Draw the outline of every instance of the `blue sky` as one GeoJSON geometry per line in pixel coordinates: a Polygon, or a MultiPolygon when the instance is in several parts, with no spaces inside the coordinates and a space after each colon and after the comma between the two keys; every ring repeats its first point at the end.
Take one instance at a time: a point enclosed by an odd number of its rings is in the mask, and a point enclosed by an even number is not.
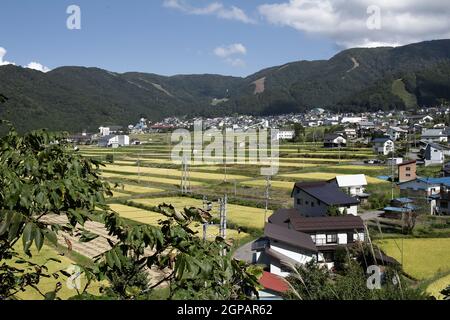
{"type": "MultiPolygon", "coordinates": [[[[136,71],[168,75],[194,73],[216,73],[229,75],[246,76],[263,68],[298,60],[327,59],[349,44],[372,43],[397,43],[393,37],[384,41],[382,37],[388,30],[363,36],[358,33],[344,39],[333,30],[341,25],[332,25],[334,15],[353,12],[345,7],[317,7],[328,14],[321,21],[314,12],[309,12],[310,0],[255,0],[233,1],[183,0],[47,0],[43,1],[29,0],[2,0],[0,7],[0,46],[6,53],[0,59],[0,63],[7,61],[24,66],[33,61],[37,62],[51,69],[68,65],[94,66],[117,72],[136,71]],[[81,8],[81,30],[66,29],[67,7],[74,4],[81,8]]],[[[358,19],[365,22],[365,6],[347,19],[358,19]]],[[[424,31],[430,37],[445,37],[448,29],[444,33],[424,31]]],[[[415,33],[408,42],[425,39],[419,32],[415,33]]],[[[406,39],[401,30],[397,30],[398,39],[406,39]]],[[[317,0],[318,5],[327,5],[327,0],[317,0]]],[[[404,6],[402,11],[412,12],[408,6],[404,6]]],[[[436,14],[442,13],[442,8],[436,8],[436,14]]]]}

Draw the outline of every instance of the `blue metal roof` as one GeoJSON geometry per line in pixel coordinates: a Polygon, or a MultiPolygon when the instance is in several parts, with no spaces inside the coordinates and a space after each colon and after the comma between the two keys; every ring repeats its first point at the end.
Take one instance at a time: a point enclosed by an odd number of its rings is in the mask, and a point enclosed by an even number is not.
{"type": "Polygon", "coordinates": [[[418,181],[423,182],[429,184],[439,184],[450,185],[450,177],[443,177],[439,178],[417,178],[418,181]]]}
{"type": "Polygon", "coordinates": [[[393,200],[404,203],[411,203],[415,202],[411,199],[407,198],[397,198],[393,200]]]}
{"type": "Polygon", "coordinates": [[[398,212],[402,213],[403,212],[408,212],[412,209],[405,208],[393,207],[385,207],[383,210],[385,211],[398,212]]]}

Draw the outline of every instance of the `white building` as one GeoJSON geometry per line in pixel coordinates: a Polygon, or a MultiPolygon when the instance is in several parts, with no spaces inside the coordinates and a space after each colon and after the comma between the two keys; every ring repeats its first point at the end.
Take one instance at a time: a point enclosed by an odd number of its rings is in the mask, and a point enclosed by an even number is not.
{"type": "Polygon", "coordinates": [[[357,197],[360,196],[365,195],[365,192],[367,184],[367,180],[365,174],[359,174],[357,175],[353,175],[337,176],[333,179],[329,181],[332,185],[333,184],[351,196],[357,197]]]}
{"type": "Polygon", "coordinates": [[[280,129],[277,133],[277,140],[290,140],[294,139],[295,135],[295,131],[293,130],[284,129],[280,129]]]}
{"type": "Polygon", "coordinates": [[[324,147],[327,148],[331,148],[346,147],[347,143],[347,139],[342,136],[344,135],[338,134],[328,134],[324,136],[324,147]]]}
{"type": "Polygon", "coordinates": [[[424,151],[423,159],[425,164],[425,166],[436,165],[441,165],[444,163],[445,159],[443,147],[437,144],[429,143],[426,147],[424,151]]]}
{"type": "Polygon", "coordinates": [[[101,127],[99,128],[100,134],[102,137],[110,135],[110,128],[108,127],[101,127]]]}
{"type": "Polygon", "coordinates": [[[393,126],[388,129],[386,134],[390,137],[390,139],[394,141],[398,140],[403,139],[407,136],[408,132],[408,131],[399,127],[397,127],[393,126]]]}
{"type": "Polygon", "coordinates": [[[292,266],[300,266],[312,260],[318,261],[318,263],[331,269],[334,265],[336,248],[344,246],[352,246],[359,242],[364,242],[366,238],[364,228],[363,220],[358,216],[348,216],[308,218],[303,217],[294,209],[280,209],[271,216],[264,230],[264,237],[256,241],[252,247],[255,252],[254,257],[254,263],[262,263],[268,265],[271,273],[279,276],[286,277],[292,272],[292,266]]]}
{"type": "Polygon", "coordinates": [[[125,135],[107,135],[109,136],[104,136],[99,140],[98,145],[100,147],[107,147],[116,148],[130,145],[130,141],[129,136],[125,135]]]}
{"type": "Polygon", "coordinates": [[[372,140],[374,152],[381,155],[387,155],[390,153],[394,151],[394,141],[388,137],[384,137],[386,138],[376,138],[372,140]]]}
{"type": "Polygon", "coordinates": [[[364,121],[367,121],[367,118],[359,117],[344,117],[341,119],[341,123],[343,124],[348,123],[352,124],[356,124],[360,123],[364,121]]]}

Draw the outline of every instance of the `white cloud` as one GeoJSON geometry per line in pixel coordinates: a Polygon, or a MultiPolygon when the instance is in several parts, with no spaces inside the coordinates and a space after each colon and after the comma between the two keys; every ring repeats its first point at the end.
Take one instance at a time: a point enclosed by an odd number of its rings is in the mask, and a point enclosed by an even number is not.
{"type": "Polygon", "coordinates": [[[241,58],[235,57],[238,56],[242,56],[247,54],[247,50],[245,46],[243,44],[239,43],[235,43],[227,46],[221,46],[214,49],[214,53],[217,57],[222,58],[225,62],[234,67],[245,67],[246,65],[245,61],[241,58]]]}
{"type": "Polygon", "coordinates": [[[45,73],[46,73],[52,70],[49,68],[39,63],[35,62],[31,62],[26,66],[25,67],[27,68],[39,71],[45,73]]]}
{"type": "Polygon", "coordinates": [[[337,45],[344,47],[354,47],[365,46],[369,47],[390,45],[394,46],[427,40],[445,38],[450,38],[450,2],[439,0],[334,0],[291,0],[273,4],[266,4],[259,6],[258,11],[269,23],[281,26],[288,26],[308,34],[321,35],[334,40],[337,45]],[[369,29],[366,23],[373,12],[368,13],[369,6],[376,6],[380,8],[380,29],[369,29]]]}
{"type": "MultiPolygon", "coordinates": [[[[35,70],[46,73],[47,72],[51,71],[49,68],[37,62],[31,62],[27,65],[22,67],[35,70]]],[[[0,48],[0,66],[9,65],[15,65],[15,63],[4,60],[5,55],[6,57],[7,51],[5,48],[1,47],[0,48]]]]}
{"type": "Polygon", "coordinates": [[[222,46],[218,47],[214,50],[214,54],[219,57],[224,58],[237,54],[244,55],[248,52],[246,48],[243,44],[239,43],[235,43],[228,46],[222,46]]]}
{"type": "Polygon", "coordinates": [[[7,51],[7,50],[2,47],[0,47],[0,66],[9,65],[16,65],[12,62],[11,62],[4,60],[5,55],[6,57],[7,51]]]}
{"type": "Polygon", "coordinates": [[[214,15],[219,18],[230,20],[234,20],[239,21],[245,23],[252,24],[256,22],[251,18],[241,9],[235,6],[225,7],[222,3],[218,2],[214,2],[204,7],[194,7],[189,4],[186,0],[164,0],[163,5],[164,7],[178,10],[184,12],[188,14],[197,15],[214,15]]]}

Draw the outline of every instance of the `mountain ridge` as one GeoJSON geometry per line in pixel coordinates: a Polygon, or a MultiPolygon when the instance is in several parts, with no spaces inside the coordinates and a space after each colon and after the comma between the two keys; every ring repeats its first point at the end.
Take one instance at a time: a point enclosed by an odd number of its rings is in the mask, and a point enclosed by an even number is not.
{"type": "Polygon", "coordinates": [[[328,60],[295,61],[264,69],[245,77],[224,76],[216,74],[185,74],[166,76],[151,73],[133,72],[117,73],[94,67],[65,66],[57,68],[45,74],[37,71],[9,65],[0,67],[0,93],[9,99],[0,103],[0,118],[10,120],[22,131],[44,127],[54,130],[80,131],[84,129],[94,130],[101,125],[119,124],[125,126],[143,117],[156,121],[168,116],[217,116],[237,114],[267,115],[305,111],[315,107],[321,107],[343,111],[376,111],[380,109],[410,109],[414,95],[419,104],[432,103],[447,97],[446,91],[447,85],[446,74],[450,80],[450,40],[434,40],[398,47],[362,48],[348,49],[338,53],[328,60]],[[439,79],[432,79],[435,73],[440,74],[439,79]],[[398,79],[404,80],[404,90],[398,79]]]}

